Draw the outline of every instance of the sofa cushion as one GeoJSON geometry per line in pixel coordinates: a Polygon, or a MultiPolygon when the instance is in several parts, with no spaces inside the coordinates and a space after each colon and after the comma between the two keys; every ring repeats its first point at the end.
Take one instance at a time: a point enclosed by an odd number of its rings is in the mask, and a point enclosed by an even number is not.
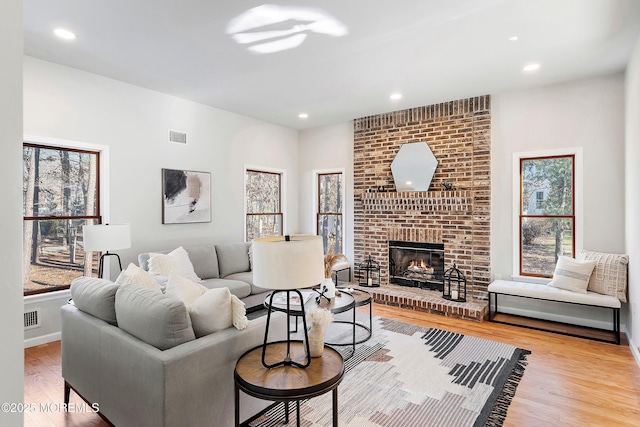
{"type": "Polygon", "coordinates": [[[250,243],[229,243],[227,244],[215,245],[218,257],[218,261],[220,276],[223,278],[233,273],[246,272],[250,270],[248,254],[250,243]]]}
{"type": "Polygon", "coordinates": [[[168,276],[171,274],[178,274],[190,280],[197,281],[201,280],[196,274],[194,270],[193,265],[186,250],[182,247],[179,247],[168,254],[156,253],[150,253],[150,257],[148,263],[150,274],[168,276]]]}
{"type": "Polygon", "coordinates": [[[114,283],[109,280],[83,276],[75,279],[71,284],[70,290],[73,301],[78,309],[111,324],[116,325],[117,321],[115,307],[115,303],[116,293],[120,285],[114,283]]]}
{"type": "Polygon", "coordinates": [[[579,261],[569,257],[563,256],[559,256],[557,262],[552,281],[547,285],[549,286],[563,289],[575,292],[586,293],[589,280],[596,263],[595,261],[579,261]]]}
{"type": "Polygon", "coordinates": [[[218,264],[218,260],[215,245],[211,244],[206,245],[198,245],[185,247],[186,252],[187,251],[196,275],[202,279],[215,278],[219,278],[220,276],[218,264]]]}
{"type": "Polygon", "coordinates": [[[223,288],[228,288],[232,294],[237,296],[239,298],[245,298],[251,294],[251,285],[243,281],[227,279],[207,279],[202,282],[202,285],[208,289],[223,288]]]}
{"type": "Polygon", "coordinates": [[[161,292],[161,285],[151,274],[131,262],[127,268],[128,269],[123,270],[115,281],[116,284],[135,284],[150,289],[161,292]]]}
{"type": "Polygon", "coordinates": [[[152,290],[129,284],[121,285],[116,293],[115,310],[119,328],[141,340],[161,350],[165,350],[195,339],[195,335],[188,312],[183,302],[152,290]]]}
{"type": "Polygon", "coordinates": [[[627,302],[626,294],[627,282],[628,255],[601,253],[586,250],[582,250],[580,256],[581,260],[592,260],[596,261],[596,265],[589,281],[588,290],[602,294],[616,297],[622,302],[627,302]]]}
{"type": "Polygon", "coordinates": [[[253,272],[249,271],[250,272],[244,272],[231,274],[225,277],[225,279],[238,280],[250,284],[251,288],[251,294],[256,294],[263,293],[269,291],[269,289],[259,287],[253,284],[253,272]]]}

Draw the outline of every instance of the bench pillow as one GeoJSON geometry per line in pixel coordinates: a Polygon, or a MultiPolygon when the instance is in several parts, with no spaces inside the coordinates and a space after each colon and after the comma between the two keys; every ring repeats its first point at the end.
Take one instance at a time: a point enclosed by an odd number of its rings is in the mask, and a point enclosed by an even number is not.
{"type": "Polygon", "coordinates": [[[557,262],[552,281],[547,285],[549,286],[586,294],[589,280],[596,263],[595,261],[579,261],[569,257],[559,256],[557,262]]]}
{"type": "Polygon", "coordinates": [[[600,253],[587,250],[582,250],[580,256],[581,260],[592,260],[596,261],[596,265],[589,281],[588,290],[598,293],[613,296],[617,298],[622,302],[627,302],[626,295],[627,281],[628,255],[600,253]]]}
{"type": "Polygon", "coordinates": [[[119,327],[123,330],[144,342],[161,350],[165,350],[195,339],[195,335],[188,312],[182,301],[168,297],[158,292],[132,284],[124,284],[117,290],[115,303],[116,315],[119,327]]]}
{"type": "Polygon", "coordinates": [[[72,299],[76,307],[80,310],[111,324],[116,325],[117,323],[115,308],[115,301],[116,293],[120,285],[104,279],[83,276],[75,279],[71,284],[70,288],[72,299]]]}

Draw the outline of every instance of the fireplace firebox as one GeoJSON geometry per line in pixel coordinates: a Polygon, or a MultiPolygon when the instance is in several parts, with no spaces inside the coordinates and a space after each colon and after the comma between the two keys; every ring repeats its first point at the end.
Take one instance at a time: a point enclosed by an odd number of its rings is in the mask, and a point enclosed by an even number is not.
{"type": "Polygon", "coordinates": [[[443,291],[444,277],[444,269],[445,261],[443,244],[396,241],[389,241],[389,283],[405,286],[415,287],[440,291],[443,291]]]}

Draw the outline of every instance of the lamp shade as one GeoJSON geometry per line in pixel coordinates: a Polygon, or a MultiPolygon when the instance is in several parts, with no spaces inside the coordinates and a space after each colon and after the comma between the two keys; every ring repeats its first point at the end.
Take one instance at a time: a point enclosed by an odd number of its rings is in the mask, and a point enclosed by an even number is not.
{"type": "Polygon", "coordinates": [[[320,284],[324,279],[324,255],[322,238],[318,236],[300,236],[283,236],[254,239],[252,245],[253,259],[252,267],[254,284],[262,288],[278,290],[287,290],[305,288],[320,284]]]}
{"type": "Polygon", "coordinates": [[[94,252],[131,248],[130,228],[130,224],[104,225],[95,225],[83,226],[83,239],[85,252],[94,252]]]}

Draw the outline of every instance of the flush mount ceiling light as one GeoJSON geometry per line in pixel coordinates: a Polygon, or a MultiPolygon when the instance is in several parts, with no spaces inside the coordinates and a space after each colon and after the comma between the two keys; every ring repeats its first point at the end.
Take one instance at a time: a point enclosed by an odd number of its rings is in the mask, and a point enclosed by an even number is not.
{"type": "Polygon", "coordinates": [[[297,116],[301,119],[305,119],[309,117],[310,116],[306,113],[301,113],[297,116]]]}
{"type": "Polygon", "coordinates": [[[508,41],[518,41],[518,36],[512,36],[508,38],[508,41]]]}
{"type": "Polygon", "coordinates": [[[63,28],[57,28],[53,30],[54,34],[58,37],[67,40],[72,40],[76,39],[76,35],[72,32],[63,28]]]}
{"type": "Polygon", "coordinates": [[[394,93],[390,95],[390,99],[393,100],[398,100],[402,98],[402,94],[400,93],[394,93]]]}
{"type": "Polygon", "coordinates": [[[266,4],[248,10],[230,21],[226,32],[238,43],[242,45],[250,45],[246,48],[251,52],[258,54],[267,54],[295,48],[301,45],[310,33],[324,34],[333,37],[341,37],[348,34],[348,28],[338,20],[320,9],[301,7],[288,7],[266,4]]]}
{"type": "Polygon", "coordinates": [[[540,68],[540,64],[538,63],[531,63],[526,65],[522,68],[523,73],[524,72],[532,72],[536,71],[540,68]]]}

